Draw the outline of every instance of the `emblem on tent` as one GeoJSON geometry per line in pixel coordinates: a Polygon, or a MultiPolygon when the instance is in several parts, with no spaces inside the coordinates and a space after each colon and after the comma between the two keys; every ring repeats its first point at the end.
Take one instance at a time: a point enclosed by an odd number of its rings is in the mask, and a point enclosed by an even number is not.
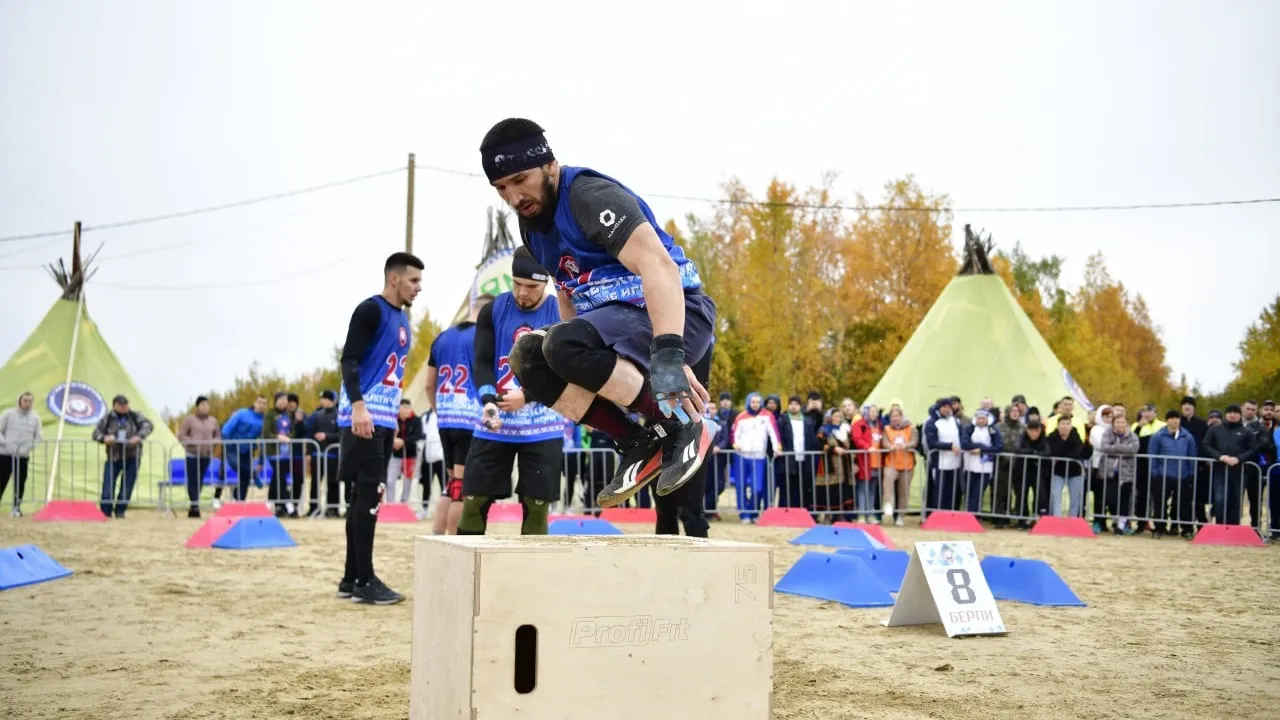
{"type": "Polygon", "coordinates": [[[69,394],[65,383],[55,386],[47,395],[47,407],[56,417],[61,414],[65,393],[66,401],[65,421],[74,425],[86,426],[95,425],[106,413],[106,403],[102,395],[93,387],[84,383],[73,381],[70,385],[69,394]]]}

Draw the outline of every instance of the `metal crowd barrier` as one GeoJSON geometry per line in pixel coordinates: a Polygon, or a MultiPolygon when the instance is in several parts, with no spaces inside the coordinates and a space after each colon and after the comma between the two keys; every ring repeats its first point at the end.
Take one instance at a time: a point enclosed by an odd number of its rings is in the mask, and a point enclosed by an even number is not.
{"type": "Polygon", "coordinates": [[[1264,469],[1256,462],[1243,462],[1234,467],[1209,458],[1139,454],[1096,454],[1088,461],[1013,453],[990,455],[991,473],[975,472],[964,464],[962,453],[933,450],[927,457],[927,475],[922,497],[924,515],[936,510],[963,510],[1003,527],[1013,523],[1025,528],[1042,515],[1086,518],[1097,532],[1128,534],[1145,531],[1190,535],[1207,523],[1250,525],[1264,538],[1280,532],[1280,465],[1264,469]]]}
{"type": "MultiPolygon", "coordinates": [[[[1265,468],[1253,461],[1231,466],[1214,459],[1170,456],[1098,454],[1086,461],[1007,452],[986,456],[990,473],[965,468],[964,454],[936,450],[925,455],[877,450],[823,450],[754,458],[727,449],[709,455],[703,510],[710,515],[735,512],[741,521],[752,522],[768,507],[804,508],[820,522],[863,519],[881,523],[884,500],[890,500],[897,523],[907,514],[963,509],[998,526],[1028,527],[1043,514],[1085,517],[1098,531],[1192,533],[1208,522],[1251,525],[1262,537],[1280,536],[1280,463],[1265,468]]],[[[342,455],[339,443],[258,439],[171,446],[145,440],[124,459],[91,439],[38,443],[27,458],[0,457],[0,498],[7,492],[13,509],[33,510],[49,499],[96,501],[107,514],[120,514],[133,507],[155,507],[168,512],[189,508],[193,495],[202,508],[217,500],[259,501],[279,506],[291,503],[299,515],[338,517],[350,496],[337,477],[342,455]],[[57,476],[50,486],[49,474],[58,453],[57,476]],[[186,477],[199,475],[200,482],[189,484],[186,477]]],[[[610,446],[565,449],[559,512],[599,513],[595,497],[616,472],[618,456],[610,446]]],[[[421,519],[429,512],[447,472],[441,460],[423,467],[425,446],[401,450],[389,461],[386,502],[409,504],[421,519]]],[[[626,504],[638,507],[654,506],[647,488],[626,504]]]]}

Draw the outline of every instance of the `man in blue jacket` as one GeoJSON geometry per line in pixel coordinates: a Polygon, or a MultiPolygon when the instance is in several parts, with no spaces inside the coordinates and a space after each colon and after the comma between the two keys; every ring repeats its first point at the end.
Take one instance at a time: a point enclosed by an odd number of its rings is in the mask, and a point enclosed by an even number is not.
{"type": "Polygon", "coordinates": [[[1166,414],[1166,425],[1155,432],[1149,443],[1148,450],[1150,457],[1150,488],[1149,499],[1153,521],[1153,537],[1157,539],[1176,530],[1185,538],[1190,539],[1194,536],[1192,501],[1194,494],[1193,487],[1198,449],[1195,439],[1190,432],[1182,427],[1182,414],[1176,410],[1169,410],[1166,414]],[[1175,528],[1173,523],[1165,522],[1166,518],[1180,518],[1184,523],[1175,528]],[[1173,512],[1167,513],[1166,508],[1172,501],[1174,505],[1173,512]],[[1175,458],[1187,458],[1186,462],[1175,458]],[[1179,503],[1179,497],[1184,499],[1179,503]]]}
{"type": "Polygon", "coordinates": [[[261,442],[267,400],[264,395],[259,395],[251,406],[237,410],[222,426],[221,433],[224,444],[224,467],[233,467],[238,476],[238,486],[233,498],[238,501],[245,501],[253,472],[253,451],[261,442]]]}

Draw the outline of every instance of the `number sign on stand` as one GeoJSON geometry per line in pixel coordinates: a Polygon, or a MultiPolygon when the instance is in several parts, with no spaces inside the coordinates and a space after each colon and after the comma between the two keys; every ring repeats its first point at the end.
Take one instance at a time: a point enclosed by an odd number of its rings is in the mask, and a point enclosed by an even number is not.
{"type": "Polygon", "coordinates": [[[949,637],[1004,634],[1008,632],[1001,618],[993,595],[988,586],[972,541],[949,541],[945,542],[917,542],[889,619],[884,624],[889,627],[941,623],[949,637]]]}

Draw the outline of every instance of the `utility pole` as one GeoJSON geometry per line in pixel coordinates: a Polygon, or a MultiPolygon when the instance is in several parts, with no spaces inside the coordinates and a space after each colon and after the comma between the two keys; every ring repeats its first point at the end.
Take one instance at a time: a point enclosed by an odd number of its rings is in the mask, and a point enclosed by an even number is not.
{"type": "Polygon", "coordinates": [[[415,155],[411,152],[408,157],[406,226],[405,251],[409,253],[413,252],[414,199],[415,165],[415,155]]]}

